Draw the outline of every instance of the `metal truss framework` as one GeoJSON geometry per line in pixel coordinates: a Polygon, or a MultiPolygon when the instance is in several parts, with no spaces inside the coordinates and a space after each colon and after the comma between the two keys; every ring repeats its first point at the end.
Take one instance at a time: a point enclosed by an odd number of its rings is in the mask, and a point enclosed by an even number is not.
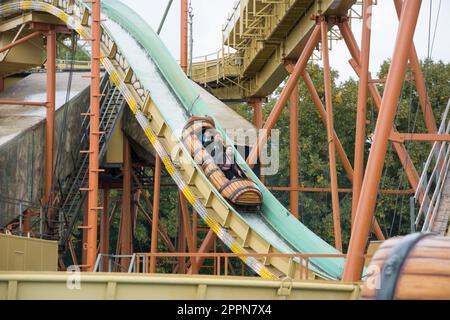
{"type": "MultiPolygon", "coordinates": [[[[320,15],[314,17],[316,25],[297,61],[286,60],[285,64],[290,76],[267,120],[263,122],[262,109],[265,98],[253,98],[249,101],[253,108],[255,127],[265,129],[247,159],[249,163],[253,163],[262,147],[269,140],[267,134],[274,128],[286,104],[290,101],[291,144],[290,149],[291,179],[289,187],[278,189],[289,191],[291,212],[297,217],[301,214],[298,209],[299,192],[307,190],[300,187],[298,173],[298,80],[303,80],[327,130],[329,153],[331,185],[328,190],[312,190],[308,191],[332,192],[335,245],[337,249],[342,250],[339,198],[339,192],[353,192],[352,221],[352,233],[344,277],[344,281],[355,281],[360,278],[363,265],[365,249],[371,228],[380,240],[384,237],[374,215],[378,192],[401,194],[415,192],[419,181],[418,174],[404,144],[407,140],[422,141],[450,141],[449,136],[438,132],[413,39],[416,22],[420,10],[421,0],[395,0],[395,4],[400,22],[394,55],[386,83],[386,89],[382,97],[368,69],[370,58],[370,25],[372,0],[364,0],[363,5],[363,29],[361,50],[352,32],[347,17],[326,16],[320,15]],[[334,122],[328,42],[328,32],[334,26],[338,27],[352,57],[350,64],[360,79],[357,109],[356,142],[354,153],[355,162],[353,167],[334,129],[334,122]],[[396,108],[408,61],[413,73],[427,129],[429,134],[399,133],[394,126],[396,108]],[[379,190],[380,179],[389,142],[393,144],[413,190],[379,190]],[[366,114],[366,102],[369,94],[380,112],[377,122],[374,141],[364,173],[364,149],[366,114]],[[325,106],[306,69],[317,43],[321,43],[324,66],[325,106]],[[354,189],[344,191],[337,185],[336,152],[354,189]]],[[[98,251],[103,254],[108,254],[109,225],[116,209],[113,205],[110,214],[109,195],[109,186],[103,186],[102,206],[99,205],[98,164],[98,138],[101,133],[98,128],[98,112],[100,96],[100,0],[93,0],[92,20],[91,102],[92,100],[90,143],[89,195],[85,225],[85,254],[82,265],[89,271],[93,270],[98,251]],[[97,238],[97,218],[101,209],[101,217],[99,250],[97,238]]],[[[215,247],[216,236],[212,230],[198,228],[195,210],[190,211],[184,196],[180,193],[179,202],[180,220],[178,252],[182,253],[187,246],[190,255],[190,264],[185,265],[185,259],[180,258],[175,271],[186,273],[198,273],[205,260],[205,254],[215,247]],[[207,232],[202,244],[197,248],[198,232],[207,232]]],[[[47,39],[47,102],[0,101],[0,104],[21,104],[25,106],[43,106],[47,107],[46,162],[46,172],[53,172],[53,151],[56,57],[56,29],[50,25],[47,30],[39,30],[0,49],[0,53],[35,37],[45,35],[47,39]]],[[[140,211],[152,225],[150,272],[156,272],[156,258],[158,238],[164,242],[171,251],[176,251],[176,247],[159,223],[159,199],[161,184],[161,160],[157,155],[154,173],[154,192],[153,205],[148,197],[144,196],[147,205],[152,211],[152,218],[139,204],[139,195],[135,198],[136,210],[134,217],[140,211]]],[[[128,205],[122,209],[118,254],[125,256],[132,253],[132,223],[133,213],[128,205]]],[[[133,176],[129,145],[125,141],[124,162],[123,203],[132,204],[131,183],[133,176]]],[[[43,202],[48,205],[51,200],[52,175],[47,175],[43,202]]],[[[129,258],[123,258],[121,263],[124,270],[130,263],[129,258]]],[[[186,43],[187,33],[183,32],[182,44],[186,43]]],[[[182,57],[188,54],[182,45],[182,57]]],[[[187,20],[182,18],[182,29],[187,20]]],[[[102,264],[103,269],[107,268],[106,264],[102,264]]]]}

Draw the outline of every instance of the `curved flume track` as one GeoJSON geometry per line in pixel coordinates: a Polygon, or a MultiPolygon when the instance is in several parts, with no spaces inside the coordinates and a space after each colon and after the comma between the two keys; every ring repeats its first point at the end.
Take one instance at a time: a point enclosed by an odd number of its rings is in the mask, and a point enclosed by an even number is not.
{"type": "MultiPolygon", "coordinates": [[[[159,38],[140,16],[118,0],[102,0],[102,53],[101,62],[109,74],[111,80],[120,90],[148,139],[162,160],[167,171],[188,200],[198,213],[224,243],[235,253],[292,253],[315,254],[340,254],[333,247],[324,241],[291,215],[262,184],[235,150],[236,157],[241,166],[263,191],[263,204],[258,214],[249,214],[239,213],[225,201],[204,175],[181,142],[181,130],[191,115],[212,116],[207,104],[198,94],[159,38]]],[[[36,0],[34,1],[7,1],[0,5],[0,17],[4,18],[8,16],[27,11],[40,11],[54,15],[79,34],[83,39],[90,39],[90,8],[80,0],[36,0]]],[[[298,278],[300,274],[299,262],[296,258],[278,257],[259,259],[252,257],[241,257],[243,261],[263,278],[276,278],[285,277],[298,278]]],[[[310,258],[309,267],[317,276],[326,279],[339,279],[343,270],[344,258],[310,258]]],[[[217,130],[226,135],[216,118],[217,130]]]]}

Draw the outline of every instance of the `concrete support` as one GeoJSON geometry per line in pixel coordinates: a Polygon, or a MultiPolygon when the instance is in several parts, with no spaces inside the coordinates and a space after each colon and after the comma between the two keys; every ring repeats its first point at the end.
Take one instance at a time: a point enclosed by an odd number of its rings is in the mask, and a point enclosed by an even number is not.
{"type": "MultiPolygon", "coordinates": [[[[131,152],[130,144],[128,139],[124,134],[123,147],[123,179],[122,202],[122,221],[120,231],[120,255],[131,255],[133,251],[132,242],[132,225],[131,202],[131,171],[132,169],[131,152]]],[[[122,271],[127,270],[129,266],[130,260],[129,258],[122,258],[121,263],[122,271]]]]}
{"type": "MultiPolygon", "coordinates": [[[[157,247],[158,241],[159,214],[160,196],[160,191],[161,169],[161,159],[157,154],[155,157],[154,180],[153,210],[152,226],[151,237],[151,253],[156,253],[158,249],[157,247]]],[[[156,267],[157,261],[156,257],[152,256],[150,258],[150,273],[156,273],[156,267]]]]}
{"type": "Polygon", "coordinates": [[[374,140],[369,157],[356,213],[353,231],[351,236],[350,243],[343,276],[343,281],[356,281],[360,279],[364,264],[364,254],[374,213],[377,198],[377,194],[384,165],[384,159],[386,155],[388,147],[388,141],[392,128],[397,109],[397,105],[401,92],[403,82],[403,78],[406,71],[408,56],[411,48],[422,0],[405,0],[403,8],[392,61],[388,76],[375,131],[374,140]]]}
{"type": "Polygon", "coordinates": [[[322,53],[323,57],[324,81],[327,118],[327,131],[329,151],[330,171],[330,180],[332,192],[333,223],[334,229],[335,246],[337,250],[342,251],[341,227],[340,220],[340,205],[338,189],[338,184],[336,164],[336,156],[334,138],[334,127],[333,110],[332,99],[331,76],[331,72],[329,59],[328,36],[328,24],[325,17],[321,17],[322,53]]]}

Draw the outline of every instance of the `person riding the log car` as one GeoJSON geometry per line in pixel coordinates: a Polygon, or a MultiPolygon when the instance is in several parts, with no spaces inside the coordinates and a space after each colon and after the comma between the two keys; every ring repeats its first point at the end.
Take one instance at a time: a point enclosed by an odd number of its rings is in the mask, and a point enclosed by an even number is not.
{"type": "Polygon", "coordinates": [[[207,150],[213,158],[215,163],[218,165],[224,164],[225,160],[225,148],[222,136],[221,135],[218,131],[214,131],[213,134],[213,140],[211,144],[207,147],[207,150]]]}
{"type": "Polygon", "coordinates": [[[226,145],[220,133],[215,127],[214,120],[207,117],[200,117],[192,116],[183,129],[182,139],[190,154],[208,179],[221,195],[225,199],[234,206],[240,210],[246,210],[246,212],[255,212],[262,203],[262,194],[255,182],[251,180],[235,161],[233,145],[226,145]]]}
{"type": "Polygon", "coordinates": [[[204,131],[202,135],[202,143],[205,148],[209,146],[213,141],[213,131],[208,129],[204,131]]]}
{"type": "Polygon", "coordinates": [[[225,160],[223,164],[219,166],[227,178],[227,179],[231,180],[237,178],[242,178],[242,173],[237,166],[235,162],[232,146],[227,146],[225,154],[225,160]]]}

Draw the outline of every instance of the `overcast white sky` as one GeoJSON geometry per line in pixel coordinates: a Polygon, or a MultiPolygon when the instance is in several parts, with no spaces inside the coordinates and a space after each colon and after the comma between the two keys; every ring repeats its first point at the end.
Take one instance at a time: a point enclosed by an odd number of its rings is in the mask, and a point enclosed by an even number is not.
{"type": "MultiPolygon", "coordinates": [[[[221,29],[236,0],[191,0],[194,13],[194,57],[216,52],[221,46],[221,29]]],[[[446,62],[450,62],[450,44],[448,36],[450,29],[450,0],[423,0],[422,9],[415,37],[416,46],[420,58],[426,58],[428,49],[428,35],[430,8],[432,8],[432,39],[439,7],[441,3],[440,13],[432,56],[436,60],[440,59],[446,62]]],[[[373,16],[373,29],[371,64],[371,70],[375,75],[382,61],[391,57],[395,40],[398,22],[392,0],[378,0],[378,5],[374,7],[373,16]]],[[[165,25],[161,33],[161,37],[175,58],[179,58],[179,32],[180,0],[174,0],[165,25]]],[[[168,0],[120,0],[136,10],[156,31],[159,24],[168,0]]],[[[350,57],[342,41],[334,46],[331,57],[331,64],[333,68],[339,71],[342,81],[355,74],[347,62],[350,57]]],[[[360,22],[353,21],[353,29],[359,42],[361,26],[360,22]]]]}

